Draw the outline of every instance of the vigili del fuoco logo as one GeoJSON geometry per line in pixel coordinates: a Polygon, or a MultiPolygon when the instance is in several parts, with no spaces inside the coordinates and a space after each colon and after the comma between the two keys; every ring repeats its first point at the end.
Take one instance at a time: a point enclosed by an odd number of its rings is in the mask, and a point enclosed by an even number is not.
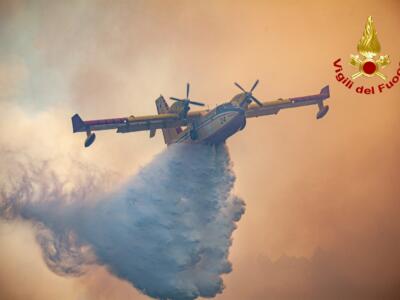
{"type": "Polygon", "coordinates": [[[392,88],[396,84],[399,82],[400,76],[400,63],[396,74],[389,80],[382,70],[390,63],[389,55],[379,55],[381,51],[381,46],[379,42],[375,26],[371,16],[369,16],[362,36],[357,46],[358,54],[351,54],[349,62],[355,69],[355,73],[349,76],[343,75],[342,59],[338,58],[333,64],[335,68],[336,80],[352,91],[355,81],[360,77],[368,77],[379,76],[384,82],[376,86],[372,85],[366,87],[362,85],[357,86],[353,89],[360,94],[370,94],[381,93],[392,88]]]}

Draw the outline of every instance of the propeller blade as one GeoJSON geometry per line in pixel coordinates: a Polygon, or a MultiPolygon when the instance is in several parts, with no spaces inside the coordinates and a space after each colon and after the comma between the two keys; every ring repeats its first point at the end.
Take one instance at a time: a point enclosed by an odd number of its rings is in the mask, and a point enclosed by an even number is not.
{"type": "Polygon", "coordinates": [[[259,106],[263,106],[261,102],[253,96],[251,96],[251,99],[255,101],[259,106]]]}
{"type": "Polygon", "coordinates": [[[236,82],[233,83],[241,90],[245,93],[247,92],[236,82]]]}
{"type": "Polygon", "coordinates": [[[259,81],[260,80],[256,80],[256,81],[250,91],[251,92],[253,92],[257,85],[258,85],[259,81]]]}
{"type": "Polygon", "coordinates": [[[201,106],[205,106],[205,104],[200,102],[193,101],[189,101],[190,104],[201,106]]]}
{"type": "Polygon", "coordinates": [[[189,99],[190,87],[190,83],[187,83],[186,88],[186,98],[183,99],[174,97],[170,97],[170,99],[176,101],[183,102],[186,108],[187,107],[188,109],[188,105],[191,104],[199,106],[205,106],[205,104],[200,102],[192,101],[189,99]]]}
{"type": "Polygon", "coordinates": [[[170,97],[170,99],[176,101],[185,102],[185,100],[173,97],[170,97]]]}

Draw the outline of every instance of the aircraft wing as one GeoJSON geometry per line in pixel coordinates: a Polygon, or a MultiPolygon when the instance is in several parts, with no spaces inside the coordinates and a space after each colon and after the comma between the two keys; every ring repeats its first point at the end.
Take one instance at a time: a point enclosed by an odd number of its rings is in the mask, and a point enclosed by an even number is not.
{"type": "Polygon", "coordinates": [[[186,126],[190,123],[195,121],[202,113],[202,111],[198,111],[194,112],[190,112],[185,119],[180,118],[178,114],[170,114],[170,113],[137,117],[133,116],[128,117],[107,119],[89,120],[84,121],[77,113],[72,118],[73,133],[80,132],[86,132],[87,136],[85,143],[85,147],[91,146],[95,139],[95,135],[92,131],[116,129],[116,133],[124,133],[140,131],[150,131],[150,137],[154,137],[157,129],[170,128],[176,128],[182,126],[186,126]]]}
{"type": "Polygon", "coordinates": [[[88,132],[100,130],[104,130],[117,129],[117,133],[122,133],[138,131],[153,130],[163,128],[171,128],[186,125],[187,121],[179,119],[178,114],[164,114],[144,116],[137,117],[131,116],[130,117],[106,119],[92,120],[83,121],[77,113],[72,118],[73,132],[88,132]]]}
{"type": "Polygon", "coordinates": [[[262,103],[262,106],[255,104],[249,106],[245,113],[247,118],[263,116],[264,115],[269,115],[276,114],[282,109],[304,106],[311,105],[318,105],[319,110],[316,115],[317,119],[322,118],[328,111],[329,107],[322,102],[330,97],[329,86],[325,86],[320,92],[319,94],[300,97],[284,99],[279,99],[275,101],[265,102],[262,103]]]}

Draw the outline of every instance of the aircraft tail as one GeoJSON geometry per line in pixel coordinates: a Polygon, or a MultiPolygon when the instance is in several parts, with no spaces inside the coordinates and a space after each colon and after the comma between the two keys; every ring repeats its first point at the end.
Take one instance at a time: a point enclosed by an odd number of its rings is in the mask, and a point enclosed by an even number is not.
{"type": "MultiPolygon", "coordinates": [[[[171,144],[174,140],[176,140],[178,136],[182,131],[181,127],[176,127],[178,128],[164,128],[162,129],[164,140],[167,145],[171,144]]],[[[169,113],[169,109],[168,105],[163,96],[158,97],[155,102],[157,107],[158,114],[164,114],[169,113]]]]}

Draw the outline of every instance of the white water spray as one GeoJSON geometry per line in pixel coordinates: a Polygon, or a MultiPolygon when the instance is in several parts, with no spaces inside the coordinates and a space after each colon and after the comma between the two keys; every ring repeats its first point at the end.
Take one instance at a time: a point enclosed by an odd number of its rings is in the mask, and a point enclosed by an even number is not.
{"type": "Polygon", "coordinates": [[[232,172],[230,159],[225,144],[217,147],[198,145],[176,145],[169,147],[118,190],[95,201],[86,201],[78,197],[86,194],[83,187],[77,192],[65,194],[61,188],[48,188],[50,181],[35,178],[38,188],[32,189],[30,181],[22,181],[17,192],[4,192],[1,199],[3,216],[11,211],[16,215],[35,223],[37,227],[37,239],[41,246],[47,264],[54,272],[64,275],[80,275],[88,264],[103,264],[115,275],[127,281],[144,293],[152,297],[162,299],[194,299],[198,297],[212,297],[224,290],[221,275],[231,271],[231,265],[228,258],[232,232],[244,211],[244,202],[232,194],[232,190],[235,178],[232,172]],[[40,194],[39,201],[28,201],[33,197],[37,198],[36,193],[40,194]]]}

